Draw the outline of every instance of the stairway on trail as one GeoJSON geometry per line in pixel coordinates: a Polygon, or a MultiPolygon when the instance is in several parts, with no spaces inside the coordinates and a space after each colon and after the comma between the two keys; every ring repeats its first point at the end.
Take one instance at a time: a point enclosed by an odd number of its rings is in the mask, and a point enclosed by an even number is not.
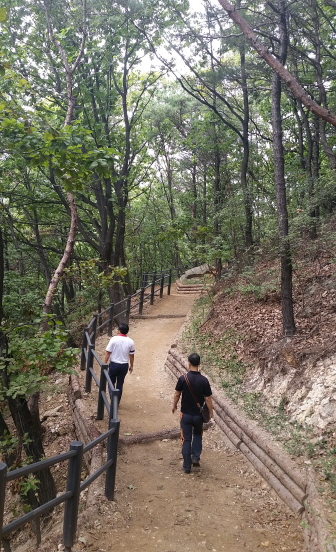
{"type": "Polygon", "coordinates": [[[177,293],[182,294],[199,294],[205,291],[207,287],[203,284],[192,284],[190,283],[186,284],[181,281],[182,280],[177,280],[176,283],[176,289],[177,293]]]}

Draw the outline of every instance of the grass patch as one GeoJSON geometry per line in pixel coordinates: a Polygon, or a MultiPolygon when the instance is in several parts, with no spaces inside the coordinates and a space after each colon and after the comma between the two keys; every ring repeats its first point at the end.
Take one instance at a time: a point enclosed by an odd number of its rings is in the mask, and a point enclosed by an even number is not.
{"type": "Polygon", "coordinates": [[[206,333],[202,332],[202,325],[210,314],[212,307],[212,295],[209,294],[200,298],[195,304],[192,311],[190,323],[182,335],[181,343],[184,353],[187,355],[194,351],[201,356],[202,367],[217,384],[224,382],[228,387],[235,386],[242,383],[247,368],[238,357],[234,349],[234,344],[238,338],[237,334],[233,329],[229,329],[223,333],[220,337],[215,337],[210,333],[206,333]]]}

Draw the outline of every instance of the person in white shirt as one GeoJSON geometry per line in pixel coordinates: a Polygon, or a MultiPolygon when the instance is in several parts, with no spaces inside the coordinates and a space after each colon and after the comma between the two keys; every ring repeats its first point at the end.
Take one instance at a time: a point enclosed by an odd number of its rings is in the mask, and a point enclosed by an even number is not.
{"type": "Polygon", "coordinates": [[[111,338],[106,348],[106,352],[104,360],[105,364],[109,363],[109,376],[114,387],[119,390],[119,404],[122,394],[124,381],[128,371],[132,374],[134,363],[135,347],[132,339],[127,336],[130,327],[126,324],[120,324],[118,328],[119,331],[117,335],[111,338]]]}

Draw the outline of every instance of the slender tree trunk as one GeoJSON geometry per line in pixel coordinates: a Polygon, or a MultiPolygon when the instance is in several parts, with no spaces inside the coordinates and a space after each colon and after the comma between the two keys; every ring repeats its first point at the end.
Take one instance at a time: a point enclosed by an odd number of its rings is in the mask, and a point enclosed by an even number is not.
{"type": "MultiPolygon", "coordinates": [[[[295,331],[295,327],[292,294],[292,266],[290,245],[288,235],[288,217],[286,195],[285,173],[284,168],[284,153],[282,137],[281,94],[281,80],[278,74],[274,72],[272,80],[272,113],[273,135],[274,171],[277,202],[279,240],[281,268],[281,296],[282,306],[283,328],[284,334],[290,336],[294,335],[295,331]]],[[[280,32],[280,51],[279,53],[282,63],[285,63],[287,50],[287,40],[286,13],[285,2],[280,0],[281,12],[279,24],[280,32]]]]}
{"type": "MultiPolygon", "coordinates": [[[[12,417],[18,432],[21,437],[26,454],[33,462],[38,462],[44,455],[44,451],[40,434],[35,425],[27,403],[26,399],[22,397],[13,398],[9,397],[8,402],[12,417]]],[[[54,481],[49,469],[45,469],[36,473],[36,476],[39,481],[38,492],[39,504],[44,504],[52,498],[56,496],[56,489],[54,481]]]]}
{"type": "Polygon", "coordinates": [[[0,437],[4,443],[1,447],[1,453],[2,459],[10,468],[20,457],[19,451],[20,447],[18,446],[14,451],[11,444],[5,442],[11,438],[11,433],[1,412],[0,413],[0,437]]]}
{"type": "MultiPolygon", "coordinates": [[[[87,13],[87,5],[86,0],[83,0],[83,17],[82,40],[77,57],[71,65],[68,59],[65,51],[55,36],[50,18],[49,7],[49,2],[44,0],[49,36],[52,42],[58,51],[61,58],[64,69],[67,87],[67,111],[64,123],[64,127],[70,125],[72,121],[75,107],[75,98],[73,92],[73,76],[79,64],[84,53],[85,44],[87,35],[86,21],[87,13]]],[[[74,246],[78,220],[77,208],[74,196],[71,192],[67,192],[67,197],[70,215],[70,228],[63,256],[50,282],[42,309],[44,314],[50,314],[53,297],[56,290],[64,269],[71,258],[74,246]]]]}
{"type": "Polygon", "coordinates": [[[240,48],[241,74],[244,110],[243,127],[243,155],[241,169],[241,183],[244,197],[245,219],[245,246],[247,249],[251,248],[253,244],[252,227],[253,217],[249,190],[247,183],[247,175],[249,159],[249,120],[250,116],[246,69],[245,60],[245,45],[243,41],[240,48]]]}
{"type": "Polygon", "coordinates": [[[50,314],[53,297],[56,291],[61,277],[64,269],[68,263],[70,259],[72,254],[75,241],[76,232],[77,228],[77,218],[78,220],[77,210],[73,194],[67,192],[68,199],[71,216],[71,221],[70,228],[67,240],[65,249],[63,255],[55,272],[51,280],[45,299],[43,306],[43,314],[50,314]]]}
{"type": "MultiPolygon", "coordinates": [[[[0,327],[1,329],[3,314],[3,297],[4,275],[4,270],[5,266],[4,257],[4,249],[3,232],[1,226],[0,228],[0,327]]],[[[1,332],[0,330],[0,334],[1,336],[1,332]]]]}
{"type": "MultiPolygon", "coordinates": [[[[214,127],[215,139],[214,168],[214,216],[214,237],[216,238],[220,236],[219,212],[221,204],[221,178],[220,171],[221,159],[216,131],[214,127]]],[[[215,269],[216,281],[219,281],[221,277],[222,265],[222,261],[220,256],[217,256],[215,260],[215,269]]]]}

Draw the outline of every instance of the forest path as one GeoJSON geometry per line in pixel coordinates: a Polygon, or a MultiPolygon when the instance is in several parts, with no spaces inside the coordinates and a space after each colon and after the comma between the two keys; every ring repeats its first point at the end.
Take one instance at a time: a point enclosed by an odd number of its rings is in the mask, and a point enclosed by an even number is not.
{"type": "MultiPolygon", "coordinates": [[[[241,454],[226,447],[221,431],[215,425],[204,434],[201,466],[188,475],[182,471],[181,445],[179,440],[162,440],[144,444],[122,446],[118,458],[115,500],[118,510],[106,509],[106,516],[97,520],[95,528],[85,535],[85,550],[95,551],[134,552],[202,552],[206,550],[231,552],[267,550],[271,552],[302,552],[304,548],[299,521],[254,470],[241,454]]],[[[196,296],[177,295],[172,287],[172,294],[157,300],[147,311],[150,315],[174,315],[174,318],[150,318],[130,321],[130,337],[134,338],[136,351],[133,374],[126,377],[119,415],[121,421],[120,436],[151,432],[179,427],[179,414],[170,413],[175,383],[163,369],[168,350],[191,307],[196,296]]],[[[95,414],[96,398],[94,392],[84,398],[92,415],[95,414]]],[[[103,336],[95,344],[102,359],[109,337],[103,336]]],[[[106,431],[106,421],[97,422],[101,431],[106,431]]]]}

